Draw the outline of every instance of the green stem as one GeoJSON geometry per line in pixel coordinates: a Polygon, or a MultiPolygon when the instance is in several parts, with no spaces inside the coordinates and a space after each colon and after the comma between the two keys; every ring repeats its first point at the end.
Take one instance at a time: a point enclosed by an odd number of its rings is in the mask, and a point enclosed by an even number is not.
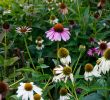
{"type": "Polygon", "coordinates": [[[81,52],[80,54],[77,61],[75,66],[73,72],[74,73],[78,64],[82,54],[81,52]]]}
{"type": "Polygon", "coordinates": [[[6,64],[5,64],[7,57],[7,41],[6,36],[7,38],[7,32],[5,30],[4,42],[5,42],[4,45],[4,78],[6,75],[6,64]]]}
{"type": "Polygon", "coordinates": [[[72,83],[73,87],[73,91],[75,96],[75,100],[79,100],[75,89],[75,83],[72,83]]]}
{"type": "Polygon", "coordinates": [[[15,71],[16,69],[14,65],[14,83],[16,81],[15,76],[16,72],[15,71]]]}
{"type": "Polygon", "coordinates": [[[51,79],[51,76],[43,89],[44,91],[48,85],[52,83],[49,83],[51,79]]]}
{"type": "Polygon", "coordinates": [[[25,38],[24,36],[24,40],[27,51],[29,57],[33,67],[35,70],[35,67],[32,59],[28,48],[27,43],[25,38]]]}
{"type": "MultiPolygon", "coordinates": [[[[59,42],[57,42],[57,53],[59,49],[59,42]]],[[[58,53],[57,56],[57,65],[59,65],[58,57],[58,53]]]]}
{"type": "Polygon", "coordinates": [[[24,78],[24,77],[14,83],[8,86],[11,87],[16,84],[23,80],[24,78]]]}

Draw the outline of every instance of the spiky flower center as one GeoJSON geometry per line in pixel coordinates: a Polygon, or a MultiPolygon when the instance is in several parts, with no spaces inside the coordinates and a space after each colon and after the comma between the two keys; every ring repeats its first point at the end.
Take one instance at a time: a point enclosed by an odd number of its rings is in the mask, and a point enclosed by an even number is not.
{"type": "Polygon", "coordinates": [[[85,71],[87,72],[91,72],[93,69],[93,65],[89,63],[85,65],[85,71]]]}
{"type": "Polygon", "coordinates": [[[41,95],[37,94],[34,95],[34,100],[40,100],[41,99],[41,95]]]}
{"type": "Polygon", "coordinates": [[[2,82],[0,82],[0,94],[8,91],[8,87],[6,83],[2,82]]]}
{"type": "Polygon", "coordinates": [[[73,20],[69,20],[69,24],[72,25],[76,24],[75,23],[75,21],[73,20]]]}
{"type": "Polygon", "coordinates": [[[66,7],[67,6],[63,3],[61,3],[60,6],[61,9],[65,9],[66,7]]]}
{"type": "Polygon", "coordinates": [[[55,20],[56,17],[53,15],[51,15],[50,18],[50,20],[55,20]]]}
{"type": "Polygon", "coordinates": [[[39,41],[43,40],[42,39],[42,37],[38,36],[37,39],[39,41]]]}
{"type": "Polygon", "coordinates": [[[54,26],[54,30],[57,32],[63,32],[64,28],[62,24],[58,23],[54,26]]]}
{"type": "Polygon", "coordinates": [[[61,47],[60,49],[59,47],[57,54],[58,52],[58,57],[60,58],[67,57],[69,55],[69,51],[65,48],[61,47]]]}
{"type": "Polygon", "coordinates": [[[27,28],[23,27],[20,29],[21,34],[22,33],[26,33],[27,32],[27,28]]]}
{"type": "Polygon", "coordinates": [[[52,2],[52,0],[47,0],[48,2],[52,2]]]}
{"type": "Polygon", "coordinates": [[[8,30],[10,27],[11,26],[7,23],[4,23],[3,25],[3,29],[8,30]]]}
{"type": "Polygon", "coordinates": [[[60,94],[61,96],[65,96],[68,92],[67,89],[63,88],[60,89],[60,94]]]}
{"type": "Polygon", "coordinates": [[[101,43],[99,48],[102,50],[105,50],[107,47],[107,43],[101,43]]]}
{"type": "Polygon", "coordinates": [[[110,60],[110,48],[109,48],[107,49],[106,49],[104,53],[104,57],[108,60],[110,60]]]}
{"type": "Polygon", "coordinates": [[[37,43],[38,48],[39,47],[42,47],[42,43],[37,43]]]}
{"type": "Polygon", "coordinates": [[[28,83],[25,83],[24,89],[27,91],[31,91],[33,87],[32,84],[28,83]]]}
{"type": "Polygon", "coordinates": [[[70,75],[71,71],[72,73],[72,68],[68,66],[69,67],[64,67],[63,70],[63,74],[66,75],[70,75]]]}

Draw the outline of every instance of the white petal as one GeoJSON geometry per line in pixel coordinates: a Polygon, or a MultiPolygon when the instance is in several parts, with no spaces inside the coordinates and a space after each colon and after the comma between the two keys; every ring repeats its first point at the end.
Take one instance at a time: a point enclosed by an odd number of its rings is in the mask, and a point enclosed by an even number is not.
{"type": "Polygon", "coordinates": [[[40,95],[42,94],[42,89],[34,85],[33,86],[33,90],[40,95]]]}

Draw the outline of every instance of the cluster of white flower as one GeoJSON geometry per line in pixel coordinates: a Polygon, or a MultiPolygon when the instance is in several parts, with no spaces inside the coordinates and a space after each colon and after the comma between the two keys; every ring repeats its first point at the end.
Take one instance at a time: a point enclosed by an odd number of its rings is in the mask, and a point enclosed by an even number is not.
{"type": "Polygon", "coordinates": [[[20,83],[20,87],[19,85],[17,92],[17,97],[21,97],[22,99],[23,100],[29,100],[27,99],[32,100],[44,100],[41,95],[42,95],[42,89],[37,86],[32,83],[34,82],[29,82],[31,83],[20,83]]]}
{"type": "Polygon", "coordinates": [[[84,76],[85,80],[87,80],[88,82],[88,80],[92,81],[93,77],[93,76],[98,77],[102,76],[100,75],[104,75],[108,73],[109,73],[110,69],[110,48],[107,48],[104,52],[102,57],[97,60],[97,63],[94,68],[91,64],[86,64],[85,67],[85,71],[84,76]]]}

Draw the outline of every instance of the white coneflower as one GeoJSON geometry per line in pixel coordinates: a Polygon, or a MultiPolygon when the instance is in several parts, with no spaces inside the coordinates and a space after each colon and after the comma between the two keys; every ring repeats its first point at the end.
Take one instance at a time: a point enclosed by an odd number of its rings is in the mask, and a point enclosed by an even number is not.
{"type": "Polygon", "coordinates": [[[42,89],[37,86],[32,83],[34,82],[29,82],[31,83],[20,83],[20,87],[19,85],[17,92],[17,97],[22,97],[22,100],[28,100],[29,99],[30,100],[34,100],[33,94],[35,93],[33,92],[40,94],[38,95],[42,95],[42,89]]]}
{"type": "Polygon", "coordinates": [[[61,47],[60,49],[59,47],[57,54],[60,59],[60,62],[64,65],[69,65],[71,62],[71,58],[69,54],[69,51],[65,48],[61,47]]]}
{"type": "Polygon", "coordinates": [[[41,38],[43,37],[38,36],[35,42],[36,42],[37,46],[36,45],[37,50],[42,50],[44,47],[43,42],[45,41],[41,38]]]}
{"type": "Polygon", "coordinates": [[[70,96],[71,96],[68,92],[66,88],[61,88],[60,91],[60,96],[59,100],[70,100],[70,96]]]}
{"type": "Polygon", "coordinates": [[[34,94],[34,100],[45,100],[40,96],[42,95],[40,95],[37,93],[38,94],[34,94]]]}
{"type": "Polygon", "coordinates": [[[20,35],[29,33],[29,31],[30,33],[32,28],[26,27],[27,26],[22,26],[17,28],[16,27],[16,32],[20,33],[20,35]]]}
{"type": "Polygon", "coordinates": [[[55,76],[54,76],[52,81],[54,82],[63,81],[66,83],[68,78],[69,79],[73,82],[74,80],[72,72],[72,68],[68,66],[64,67],[63,68],[60,64],[59,67],[54,68],[53,72],[55,76]]]}
{"type": "Polygon", "coordinates": [[[53,15],[51,16],[50,17],[50,22],[51,24],[55,24],[58,23],[58,18],[55,18],[57,17],[53,15]]]}
{"type": "Polygon", "coordinates": [[[36,47],[38,51],[39,50],[41,50],[45,47],[44,46],[42,43],[38,43],[36,47]]]}
{"type": "Polygon", "coordinates": [[[104,56],[99,59],[98,60],[96,66],[95,67],[97,71],[98,69],[99,73],[101,73],[105,74],[108,73],[110,70],[110,48],[106,49],[103,55],[104,56]]]}
{"type": "Polygon", "coordinates": [[[93,77],[93,76],[98,77],[100,77],[101,76],[99,72],[94,68],[92,64],[89,63],[85,65],[85,70],[84,77],[86,81],[92,81],[93,77]]]}
{"type": "Polygon", "coordinates": [[[54,7],[49,5],[48,8],[49,11],[54,10],[54,7]]]}
{"type": "Polygon", "coordinates": [[[38,36],[35,42],[38,43],[43,43],[44,41],[41,36],[38,36]]]}

